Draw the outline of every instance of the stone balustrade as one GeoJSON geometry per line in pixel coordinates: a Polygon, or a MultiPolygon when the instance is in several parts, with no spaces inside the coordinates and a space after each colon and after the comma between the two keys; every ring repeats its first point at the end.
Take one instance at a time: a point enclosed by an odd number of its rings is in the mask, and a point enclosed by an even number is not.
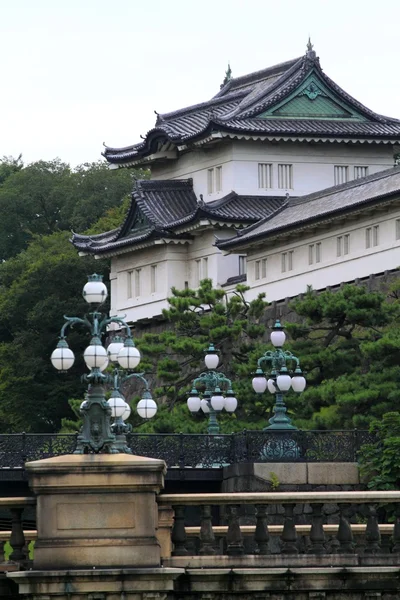
{"type": "Polygon", "coordinates": [[[9,511],[11,519],[11,532],[0,532],[0,546],[3,550],[0,554],[0,565],[5,562],[5,553],[4,548],[6,542],[9,542],[12,548],[11,555],[7,558],[14,563],[26,563],[29,559],[29,553],[28,546],[30,541],[36,537],[35,532],[32,532],[32,538],[24,532],[22,522],[24,508],[30,506],[36,506],[36,499],[31,497],[17,497],[13,498],[0,498],[0,510],[5,510],[9,511]]]}
{"type": "Polygon", "coordinates": [[[227,494],[167,494],[159,496],[158,501],[163,510],[172,507],[174,515],[171,537],[173,547],[170,558],[164,552],[164,564],[170,566],[212,567],[241,566],[298,566],[329,565],[333,566],[382,565],[394,565],[399,563],[400,543],[400,492],[395,491],[379,492],[363,491],[358,492],[235,493],[227,494]],[[200,528],[187,527],[186,510],[191,510],[193,519],[193,506],[200,510],[200,528]],[[308,506],[309,524],[297,524],[295,507],[300,505],[308,506]],[[338,507],[338,523],[326,523],[326,507],[338,507]],[[269,515],[272,506],[274,515],[281,514],[282,525],[271,525],[269,515]],[[198,543],[193,543],[193,539],[198,537],[198,543]]]}

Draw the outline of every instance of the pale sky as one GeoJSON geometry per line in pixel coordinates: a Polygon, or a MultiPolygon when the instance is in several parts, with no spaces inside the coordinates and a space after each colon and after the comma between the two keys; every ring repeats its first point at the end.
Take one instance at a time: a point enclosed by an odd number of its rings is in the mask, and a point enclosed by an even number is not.
{"type": "Polygon", "coordinates": [[[0,156],[23,154],[25,163],[59,157],[73,166],[101,158],[103,140],[108,146],[119,147],[136,143],[155,123],[154,110],[163,113],[206,100],[217,93],[229,60],[234,78],[304,54],[309,34],[326,74],[362,103],[379,113],[400,118],[400,0],[333,0],[0,0],[1,97],[0,156]]]}

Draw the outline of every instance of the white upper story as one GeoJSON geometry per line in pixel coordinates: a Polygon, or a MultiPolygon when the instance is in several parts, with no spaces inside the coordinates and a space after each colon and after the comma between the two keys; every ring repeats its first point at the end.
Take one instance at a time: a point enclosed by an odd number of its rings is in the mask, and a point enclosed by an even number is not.
{"type": "Polygon", "coordinates": [[[291,196],[300,196],[366,176],[393,167],[393,149],[391,145],[366,145],[361,143],[349,145],[341,143],[281,142],[235,140],[217,145],[213,148],[205,149],[200,148],[184,154],[174,161],[161,164],[154,164],[151,168],[151,178],[160,180],[193,178],[194,192],[208,202],[222,198],[232,191],[240,195],[291,196]]]}

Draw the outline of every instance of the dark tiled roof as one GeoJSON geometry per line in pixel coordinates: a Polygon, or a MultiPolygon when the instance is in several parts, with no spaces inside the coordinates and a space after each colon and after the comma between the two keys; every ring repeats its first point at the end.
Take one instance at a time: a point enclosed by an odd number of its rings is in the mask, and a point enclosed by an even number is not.
{"type": "Polygon", "coordinates": [[[251,224],[277,211],[282,206],[285,197],[251,196],[241,196],[233,192],[221,199],[209,203],[197,198],[193,190],[193,183],[191,179],[185,180],[145,180],[136,182],[129,211],[121,227],[102,234],[90,236],[73,234],[72,242],[79,251],[97,254],[105,253],[129,246],[141,244],[160,238],[181,239],[182,235],[179,231],[185,226],[203,219],[221,222],[234,223],[239,226],[251,224]]]}
{"type": "Polygon", "coordinates": [[[353,181],[294,199],[287,200],[281,209],[274,214],[265,218],[260,222],[249,227],[235,237],[217,242],[218,247],[222,249],[241,248],[247,246],[257,239],[268,238],[269,235],[280,233],[318,220],[349,211],[365,204],[391,198],[394,194],[400,195],[400,165],[393,168],[353,181]]]}
{"type": "Polygon", "coordinates": [[[181,145],[219,131],[230,133],[248,133],[254,135],[302,137],[314,139],[369,139],[396,142],[400,141],[400,121],[375,113],[353,98],[328,77],[323,72],[314,52],[309,52],[304,56],[245,76],[232,79],[209,101],[158,116],[155,128],[148,132],[143,142],[124,148],[106,148],[104,155],[110,163],[121,163],[139,160],[157,151],[160,143],[170,142],[175,145],[181,145]],[[259,118],[259,116],[295,92],[311,73],[315,74],[325,87],[340,101],[357,113],[359,119],[338,119],[296,118],[288,119],[272,117],[259,118]]]}

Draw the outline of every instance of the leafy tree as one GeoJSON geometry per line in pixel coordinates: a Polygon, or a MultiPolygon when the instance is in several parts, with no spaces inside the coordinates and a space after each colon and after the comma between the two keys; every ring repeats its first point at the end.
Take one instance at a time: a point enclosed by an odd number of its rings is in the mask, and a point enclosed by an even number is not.
{"type": "Polygon", "coordinates": [[[299,398],[296,425],[303,428],[324,429],[368,427],[371,418],[379,416],[388,411],[393,400],[385,383],[388,376],[387,366],[372,359],[383,343],[386,336],[385,327],[394,320],[397,308],[380,292],[370,292],[362,286],[348,285],[335,292],[328,291],[318,294],[309,289],[305,297],[294,302],[291,306],[300,318],[300,323],[290,323],[287,328],[295,341],[293,348],[301,359],[303,368],[307,371],[307,389],[299,398]]]}
{"type": "Polygon", "coordinates": [[[400,412],[391,412],[384,414],[380,420],[374,419],[369,430],[376,435],[376,442],[364,445],[362,448],[359,459],[361,474],[368,482],[368,488],[382,490],[398,490],[400,485],[400,463],[399,459],[400,449],[400,412]]]}
{"type": "Polygon", "coordinates": [[[140,429],[150,431],[206,431],[207,419],[190,418],[186,405],[186,399],[192,380],[204,370],[204,352],[211,340],[220,351],[220,368],[232,381],[240,402],[237,414],[221,416],[222,431],[233,431],[247,426],[254,428],[265,426],[266,410],[271,407],[260,400],[252,390],[250,374],[256,367],[256,359],[262,352],[261,343],[266,333],[262,318],[267,305],[262,294],[249,303],[245,298],[246,286],[239,285],[233,294],[227,295],[223,289],[213,289],[211,280],[207,279],[202,281],[198,290],[182,290],[172,289],[172,295],[169,299],[169,309],[163,312],[169,326],[160,334],[145,334],[136,340],[146,362],[142,367],[153,373],[156,397],[166,402],[161,409],[158,417],[140,429]]]}
{"type": "Polygon", "coordinates": [[[133,177],[147,176],[144,170],[134,171],[123,169],[116,171],[110,171],[104,162],[81,165],[74,170],[58,159],[51,161],[38,161],[22,168],[17,160],[5,159],[0,165],[0,260],[6,260],[24,250],[36,235],[48,235],[56,232],[73,230],[83,232],[95,224],[109,209],[120,207],[123,198],[131,193],[133,177]]]}

